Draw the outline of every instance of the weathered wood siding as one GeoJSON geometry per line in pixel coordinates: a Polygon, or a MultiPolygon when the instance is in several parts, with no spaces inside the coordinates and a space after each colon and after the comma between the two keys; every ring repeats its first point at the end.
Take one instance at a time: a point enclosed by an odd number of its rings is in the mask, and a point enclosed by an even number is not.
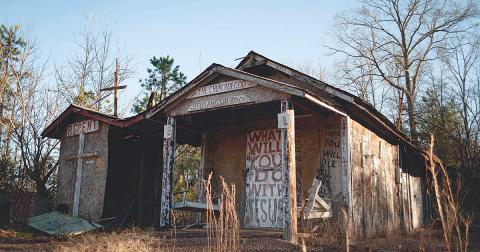
{"type": "Polygon", "coordinates": [[[422,185],[420,177],[415,177],[408,173],[408,169],[402,169],[398,183],[395,178],[395,170],[399,169],[398,146],[391,144],[357,122],[352,120],[352,144],[351,149],[353,185],[353,232],[358,236],[365,236],[369,237],[386,235],[403,230],[409,232],[423,225],[423,212],[422,185]]]}
{"type": "MultiPolygon", "coordinates": [[[[319,140],[320,148],[320,152],[316,155],[320,155],[320,161],[317,167],[316,179],[322,182],[319,194],[325,199],[332,200],[335,207],[342,205],[343,199],[342,165],[341,132],[341,117],[336,115],[332,115],[319,120],[320,129],[319,140]]],[[[334,210],[334,215],[338,214],[339,209],[334,210]]],[[[312,177],[311,180],[309,184],[311,185],[312,177]]]]}
{"type": "MultiPolygon", "coordinates": [[[[96,220],[101,219],[103,208],[106,180],[108,167],[108,139],[109,125],[99,122],[99,130],[95,132],[85,134],[85,138],[84,153],[89,153],[98,152],[97,157],[84,158],[83,163],[83,167],[82,180],[80,192],[79,217],[89,220],[96,220]]],[[[68,157],[76,156],[78,151],[79,143],[79,136],[66,137],[66,132],[63,132],[61,139],[60,154],[60,161],[58,173],[57,204],[66,204],[71,212],[73,207],[74,189],[75,185],[76,173],[77,159],[68,159],[68,157]]]]}

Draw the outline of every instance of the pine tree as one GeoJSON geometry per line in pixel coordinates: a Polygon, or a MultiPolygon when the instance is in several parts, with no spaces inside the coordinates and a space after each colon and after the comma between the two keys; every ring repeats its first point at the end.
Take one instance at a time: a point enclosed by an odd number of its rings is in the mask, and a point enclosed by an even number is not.
{"type": "Polygon", "coordinates": [[[153,68],[147,68],[148,78],[139,81],[145,92],[144,98],[137,100],[133,108],[133,112],[138,113],[145,110],[151,93],[154,95],[154,104],[159,102],[186,84],[186,76],[180,71],[180,67],[178,65],[174,65],[174,59],[169,56],[156,58],[156,56],[149,60],[153,68]]]}

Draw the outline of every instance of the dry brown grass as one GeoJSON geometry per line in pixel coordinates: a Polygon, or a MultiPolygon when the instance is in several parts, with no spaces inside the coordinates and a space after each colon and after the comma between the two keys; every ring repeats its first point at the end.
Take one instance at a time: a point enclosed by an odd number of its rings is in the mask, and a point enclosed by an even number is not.
{"type": "Polygon", "coordinates": [[[220,211],[218,214],[214,214],[213,207],[212,189],[211,184],[212,174],[210,174],[205,184],[205,188],[207,205],[207,251],[239,251],[240,235],[239,220],[236,211],[235,197],[236,195],[235,185],[228,186],[222,177],[220,177],[222,184],[222,191],[220,197],[220,211]]]}
{"type": "Polygon", "coordinates": [[[158,250],[166,251],[170,250],[167,242],[166,241],[167,237],[162,237],[154,236],[155,232],[143,231],[139,229],[128,229],[118,233],[115,232],[111,233],[91,233],[70,238],[66,241],[54,246],[54,251],[86,251],[111,251],[120,252],[127,251],[144,252],[158,250]]]}
{"type": "Polygon", "coordinates": [[[447,170],[447,169],[441,161],[435,159],[433,152],[434,146],[434,137],[432,134],[428,156],[430,162],[428,166],[428,169],[432,176],[432,186],[434,190],[436,205],[436,209],[439,215],[442,226],[444,244],[448,251],[456,250],[457,251],[468,251],[469,245],[469,233],[472,220],[471,216],[466,215],[462,210],[462,204],[465,188],[459,176],[454,184],[447,170]]]}

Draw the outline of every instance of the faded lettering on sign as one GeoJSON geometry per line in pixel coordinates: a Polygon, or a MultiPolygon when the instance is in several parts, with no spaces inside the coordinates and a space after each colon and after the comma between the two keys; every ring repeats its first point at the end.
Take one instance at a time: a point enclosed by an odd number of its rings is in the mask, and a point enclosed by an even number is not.
{"type": "Polygon", "coordinates": [[[279,129],[256,130],[247,134],[246,167],[247,174],[246,183],[246,203],[245,226],[250,227],[262,227],[283,228],[283,199],[284,193],[281,154],[281,134],[279,129]]]}
{"type": "Polygon", "coordinates": [[[205,86],[201,87],[193,92],[190,96],[187,97],[187,99],[198,97],[206,96],[216,94],[233,91],[236,90],[244,89],[256,86],[257,84],[250,82],[242,80],[234,80],[232,81],[223,82],[219,83],[205,86]]]}
{"type": "Polygon", "coordinates": [[[337,117],[330,117],[326,124],[325,136],[322,142],[321,158],[320,163],[320,168],[317,170],[316,179],[322,182],[319,194],[321,197],[325,197],[329,198],[333,197],[332,192],[331,184],[334,181],[331,181],[333,172],[342,168],[341,151],[341,126],[340,122],[337,117]]]}
{"type": "Polygon", "coordinates": [[[212,108],[228,106],[247,103],[252,102],[252,99],[245,95],[236,95],[238,96],[233,96],[215,99],[204,101],[198,102],[193,104],[189,107],[188,111],[195,111],[208,109],[212,108]]]}
{"type": "Polygon", "coordinates": [[[98,121],[94,120],[85,120],[87,121],[83,121],[71,124],[67,126],[66,136],[68,137],[78,135],[81,133],[85,133],[94,132],[98,130],[99,125],[98,121]]]}

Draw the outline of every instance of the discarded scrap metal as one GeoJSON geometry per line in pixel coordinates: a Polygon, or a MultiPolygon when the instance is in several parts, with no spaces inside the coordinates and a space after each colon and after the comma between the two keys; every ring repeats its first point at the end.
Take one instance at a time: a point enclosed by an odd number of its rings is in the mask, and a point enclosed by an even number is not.
{"type": "Polygon", "coordinates": [[[85,220],[77,217],[73,217],[63,213],[57,211],[53,211],[27,219],[27,224],[31,227],[42,232],[55,236],[76,235],[89,231],[97,229],[102,227],[102,225],[85,220]]]}

